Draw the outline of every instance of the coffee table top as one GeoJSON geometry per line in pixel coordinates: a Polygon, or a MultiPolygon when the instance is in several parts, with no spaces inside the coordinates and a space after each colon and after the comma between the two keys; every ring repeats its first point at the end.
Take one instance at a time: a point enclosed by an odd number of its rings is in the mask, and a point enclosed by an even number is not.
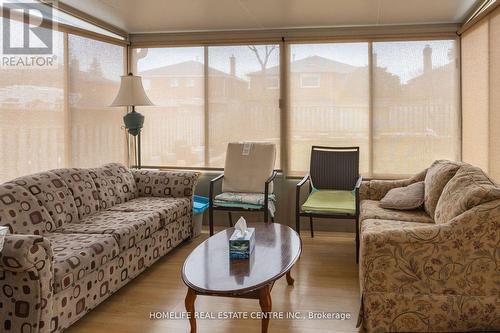
{"type": "Polygon", "coordinates": [[[249,227],[255,227],[255,248],[248,260],[229,260],[229,239],[235,228],[230,228],[218,233],[201,243],[187,258],[182,269],[182,277],[185,284],[192,289],[198,292],[212,294],[242,294],[254,291],[276,280],[288,272],[298,259],[301,252],[301,241],[298,235],[294,230],[287,226],[275,223],[260,223],[256,224],[249,224],[249,227]]]}

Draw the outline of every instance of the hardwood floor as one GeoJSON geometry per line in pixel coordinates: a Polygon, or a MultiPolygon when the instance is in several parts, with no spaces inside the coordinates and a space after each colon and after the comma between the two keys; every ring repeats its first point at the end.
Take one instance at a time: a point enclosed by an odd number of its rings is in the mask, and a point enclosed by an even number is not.
{"type": "MultiPolygon", "coordinates": [[[[348,312],[352,317],[348,320],[305,320],[275,319],[270,320],[269,332],[280,333],[309,332],[313,333],[328,332],[359,332],[355,329],[359,307],[359,294],[358,269],[355,260],[354,234],[326,233],[316,233],[313,240],[306,232],[302,235],[303,243],[302,257],[291,272],[296,281],[293,287],[288,286],[284,277],[276,283],[271,293],[273,311],[296,312],[306,315],[310,312],[348,312]]],[[[65,332],[72,333],[115,333],[152,333],[189,332],[189,323],[187,319],[150,319],[150,312],[183,312],[187,288],[181,280],[181,269],[187,255],[200,243],[209,236],[205,230],[202,235],[193,241],[185,243],[163,258],[76,323],[65,332]]],[[[198,296],[195,306],[197,311],[206,312],[239,311],[260,311],[258,301],[234,298],[205,297],[198,296]]],[[[260,321],[256,319],[198,320],[198,333],[208,333],[241,332],[256,333],[260,332],[260,321]]]]}

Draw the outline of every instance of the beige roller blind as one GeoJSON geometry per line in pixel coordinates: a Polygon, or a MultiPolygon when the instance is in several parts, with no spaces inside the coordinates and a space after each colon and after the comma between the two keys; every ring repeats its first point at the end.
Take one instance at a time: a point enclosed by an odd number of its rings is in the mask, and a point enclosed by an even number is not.
{"type": "Polygon", "coordinates": [[[462,103],[463,125],[463,160],[480,167],[487,171],[493,179],[500,181],[500,132],[497,128],[500,124],[500,97],[498,93],[500,86],[500,9],[497,9],[465,32],[462,36],[462,103]]]}
{"type": "Polygon", "coordinates": [[[488,172],[488,132],[489,111],[488,100],[488,22],[485,20],[468,30],[462,37],[462,112],[463,134],[462,157],[464,161],[479,166],[488,172]]]}
{"type": "Polygon", "coordinates": [[[500,8],[490,15],[489,30],[489,61],[490,71],[489,76],[490,92],[489,96],[490,122],[490,173],[492,177],[498,181],[500,178],[500,116],[500,37],[500,8]]]}

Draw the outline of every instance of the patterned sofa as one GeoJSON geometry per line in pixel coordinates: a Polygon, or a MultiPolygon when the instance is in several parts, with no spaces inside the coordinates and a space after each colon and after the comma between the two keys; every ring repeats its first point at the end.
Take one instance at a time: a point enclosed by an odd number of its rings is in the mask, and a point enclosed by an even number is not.
{"type": "Polygon", "coordinates": [[[0,255],[0,332],[60,332],[76,321],[192,234],[192,197],[198,173],[189,173],[131,170],[119,164],[108,164],[96,169],[59,169],[27,176],[0,185],[0,224],[11,229],[0,255]]]}
{"type": "Polygon", "coordinates": [[[479,169],[468,164],[445,161],[437,161],[426,170],[409,179],[394,181],[372,180],[363,183],[361,189],[361,242],[360,281],[362,298],[360,316],[363,326],[367,332],[424,332],[475,331],[500,331],[500,188],[479,169]],[[425,196],[424,209],[416,211],[396,211],[381,208],[378,203],[390,189],[408,185],[419,181],[425,181],[425,196]]]}

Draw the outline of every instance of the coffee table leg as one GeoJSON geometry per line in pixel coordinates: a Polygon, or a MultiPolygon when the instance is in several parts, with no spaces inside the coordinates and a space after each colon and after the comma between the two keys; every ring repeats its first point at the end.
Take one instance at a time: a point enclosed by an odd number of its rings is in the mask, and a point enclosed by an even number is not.
{"type": "Polygon", "coordinates": [[[296,281],[292,278],[291,273],[291,268],[286,274],[286,278],[288,285],[294,285],[294,281],[296,281]]]}
{"type": "Polygon", "coordinates": [[[272,309],[272,304],[270,292],[271,290],[270,285],[268,285],[260,289],[259,294],[259,303],[261,307],[262,312],[266,315],[263,316],[262,323],[262,333],[266,333],[268,332],[269,320],[269,316],[272,309]]]}
{"type": "Polygon", "coordinates": [[[185,300],[185,304],[186,310],[190,317],[189,318],[191,330],[191,333],[196,333],[196,328],[195,309],[194,305],[196,298],[196,294],[194,290],[188,287],[188,291],[185,300]]]}

